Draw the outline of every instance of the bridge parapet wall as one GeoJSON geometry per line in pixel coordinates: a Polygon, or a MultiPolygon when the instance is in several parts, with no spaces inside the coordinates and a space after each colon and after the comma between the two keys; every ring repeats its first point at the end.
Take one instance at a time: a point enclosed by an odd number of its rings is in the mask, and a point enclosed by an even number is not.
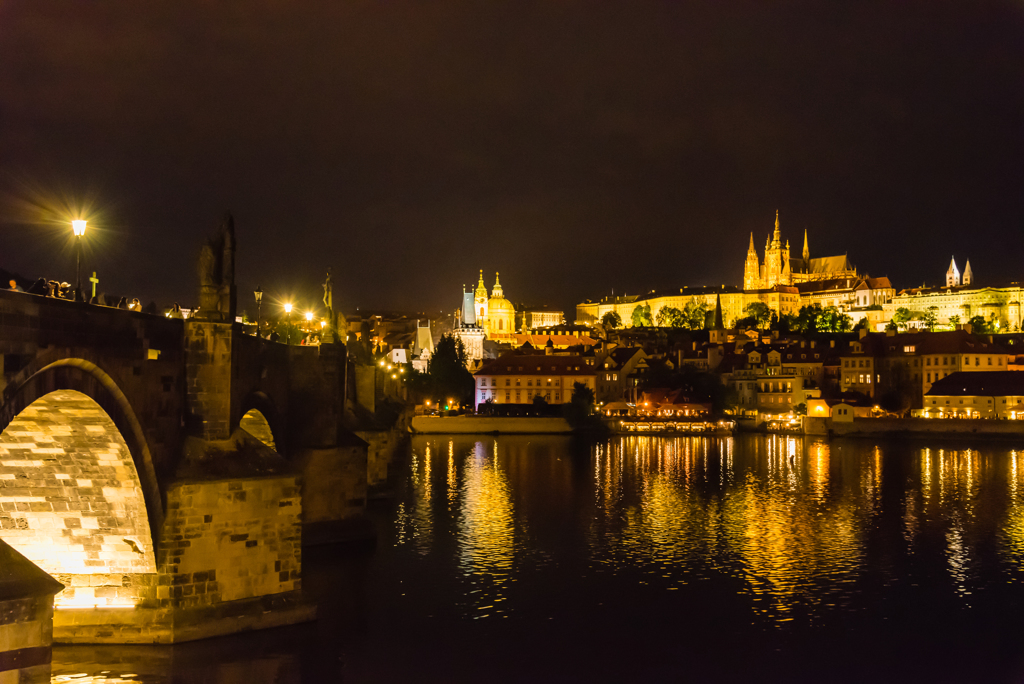
{"type": "Polygon", "coordinates": [[[157,477],[163,483],[176,469],[181,447],[181,420],[185,387],[184,370],[183,321],[175,319],[4,290],[0,290],[0,360],[2,364],[0,430],[24,408],[47,392],[59,389],[79,389],[96,400],[118,421],[106,397],[97,394],[88,386],[79,386],[92,363],[122,394],[141,430],[157,477]],[[59,369],[53,364],[77,359],[88,362],[59,369]]]}

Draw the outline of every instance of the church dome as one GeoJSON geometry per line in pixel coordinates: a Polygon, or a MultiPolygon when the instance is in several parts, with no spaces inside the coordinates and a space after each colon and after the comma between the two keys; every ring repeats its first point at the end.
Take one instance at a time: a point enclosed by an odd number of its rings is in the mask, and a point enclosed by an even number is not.
{"type": "Polygon", "coordinates": [[[492,290],[491,296],[488,302],[489,315],[493,315],[503,313],[510,314],[514,314],[514,307],[503,295],[503,291],[500,284],[499,274],[496,274],[495,284],[492,290]]]}
{"type": "Polygon", "coordinates": [[[499,313],[514,313],[514,307],[510,301],[501,296],[496,297],[492,296],[488,302],[488,308],[491,315],[499,313]]]}

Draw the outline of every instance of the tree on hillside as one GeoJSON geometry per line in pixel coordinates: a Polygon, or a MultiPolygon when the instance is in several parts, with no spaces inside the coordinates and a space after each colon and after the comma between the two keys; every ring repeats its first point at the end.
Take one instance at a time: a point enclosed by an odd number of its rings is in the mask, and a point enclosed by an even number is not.
{"type": "Polygon", "coordinates": [[[612,311],[608,311],[601,317],[601,324],[607,329],[615,329],[621,327],[622,323],[621,316],[616,312],[612,311]]]}
{"type": "Polygon", "coordinates": [[[852,318],[849,316],[840,312],[835,306],[828,306],[820,310],[817,316],[816,323],[816,330],[824,332],[848,332],[852,327],[852,318]]]}
{"type": "Polygon", "coordinates": [[[634,327],[650,327],[654,325],[649,304],[637,305],[632,311],[631,322],[634,327]]]}
{"type": "Polygon", "coordinates": [[[802,306],[795,319],[793,330],[800,333],[806,334],[816,332],[818,328],[818,322],[823,310],[820,304],[802,306]]]}
{"type": "Polygon", "coordinates": [[[898,330],[906,330],[908,322],[912,319],[912,314],[910,310],[904,307],[898,307],[893,314],[892,321],[898,330]]]}
{"type": "Polygon", "coordinates": [[[992,327],[993,327],[982,315],[977,315],[970,318],[966,323],[972,327],[972,334],[985,334],[993,332],[992,327]]]}
{"type": "Polygon", "coordinates": [[[938,315],[938,307],[933,305],[928,307],[928,308],[923,315],[923,321],[930,331],[934,329],[937,323],[938,315]]]}
{"type": "Polygon", "coordinates": [[[474,376],[466,369],[468,358],[463,341],[449,332],[441,337],[428,363],[427,374],[430,378],[430,392],[434,399],[441,402],[454,398],[462,403],[472,403],[474,388],[474,376]]]}
{"type": "Polygon", "coordinates": [[[766,329],[770,323],[772,310],[763,302],[753,302],[745,308],[744,312],[746,315],[755,319],[758,325],[759,329],[766,329]]]}
{"type": "Polygon", "coordinates": [[[659,309],[655,318],[657,325],[661,327],[686,327],[686,322],[683,311],[673,307],[665,306],[659,309]]]}
{"type": "Polygon", "coordinates": [[[950,325],[955,327],[959,326],[961,319],[959,315],[953,315],[948,318],[950,325]]]}
{"type": "Polygon", "coordinates": [[[692,330],[703,330],[706,326],[706,322],[708,310],[708,305],[704,302],[697,303],[695,300],[691,299],[684,308],[682,314],[685,321],[684,326],[692,330]]]}

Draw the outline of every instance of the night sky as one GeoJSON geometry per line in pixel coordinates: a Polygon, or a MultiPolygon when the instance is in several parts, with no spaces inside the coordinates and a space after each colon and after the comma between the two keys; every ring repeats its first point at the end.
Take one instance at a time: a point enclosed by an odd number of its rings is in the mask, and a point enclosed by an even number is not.
{"type": "Polygon", "coordinates": [[[889,276],[898,288],[940,281],[952,254],[970,261],[982,285],[1021,279],[1024,217],[1024,4],[985,1],[733,2],[465,1],[158,1],[0,0],[0,267],[34,277],[74,278],[69,216],[83,206],[90,220],[84,270],[98,270],[102,289],[146,301],[195,303],[195,254],[228,209],[236,216],[240,303],[258,281],[271,296],[313,300],[327,265],[334,266],[337,298],[344,308],[455,309],[461,285],[500,270],[506,295],[515,301],[571,306],[585,298],[703,284],[739,284],[750,231],[762,250],[779,208],[784,235],[799,252],[806,226],[813,257],[846,252],[861,271],[889,276]]]}

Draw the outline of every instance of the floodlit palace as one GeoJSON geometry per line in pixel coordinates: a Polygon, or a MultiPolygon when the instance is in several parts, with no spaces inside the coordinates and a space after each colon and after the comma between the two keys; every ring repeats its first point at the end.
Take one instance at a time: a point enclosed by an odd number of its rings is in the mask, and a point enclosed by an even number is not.
{"type": "Polygon", "coordinates": [[[651,293],[646,296],[613,296],[577,304],[577,323],[596,324],[609,312],[618,313],[624,326],[631,326],[633,310],[640,306],[648,307],[653,318],[664,306],[679,309],[703,305],[711,311],[720,297],[724,320],[731,327],[736,320],[745,316],[747,307],[754,302],[762,302],[779,315],[797,314],[801,307],[811,305],[834,306],[857,322],[866,318],[869,330],[882,331],[898,309],[907,309],[913,316],[907,327],[923,327],[926,316],[933,315],[938,326],[954,327],[980,315],[999,330],[1018,331],[1024,326],[1023,293],[1019,282],[997,287],[978,287],[969,260],[962,273],[952,259],[941,286],[910,288],[897,293],[887,277],[874,277],[858,272],[846,255],[812,258],[806,230],[800,257],[792,256],[789,241],[783,239],[777,212],[773,234],[766,241],[763,258],[758,254],[752,233],[744,263],[742,288],[732,286],[683,288],[677,292],[651,293]]]}
{"type": "Polygon", "coordinates": [[[577,322],[583,324],[598,323],[607,312],[616,312],[625,326],[631,325],[633,310],[639,306],[649,306],[653,317],[663,306],[684,310],[688,307],[704,305],[710,312],[720,297],[724,321],[729,325],[745,315],[746,307],[760,301],[779,314],[796,314],[802,306],[818,304],[823,307],[834,306],[846,312],[863,310],[873,326],[882,315],[880,309],[896,294],[887,278],[875,278],[859,273],[845,255],[811,258],[806,230],[801,257],[792,257],[788,239],[783,241],[777,212],[773,233],[766,241],[763,261],[758,254],[752,233],[744,264],[742,288],[732,286],[685,288],[673,293],[653,293],[647,297],[631,296],[611,296],[596,302],[590,301],[577,305],[577,322]]]}

